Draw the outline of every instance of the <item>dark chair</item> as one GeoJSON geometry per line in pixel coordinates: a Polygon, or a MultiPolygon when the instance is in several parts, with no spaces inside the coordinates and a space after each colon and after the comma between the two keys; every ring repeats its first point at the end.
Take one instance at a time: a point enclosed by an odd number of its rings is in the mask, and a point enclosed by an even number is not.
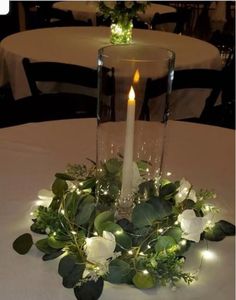
{"type": "Polygon", "coordinates": [[[96,117],[97,101],[97,97],[90,96],[83,93],[73,93],[69,92],[53,93],[42,93],[37,86],[38,82],[50,82],[67,83],[81,86],[87,89],[92,89],[96,94],[97,90],[97,70],[91,69],[86,67],[68,64],[52,62],[30,62],[28,58],[23,58],[23,64],[32,95],[28,97],[11,102],[4,110],[0,111],[0,127],[20,124],[24,123],[33,122],[52,120],[73,118],[92,117],[96,117]]]}
{"type": "MultiPolygon", "coordinates": [[[[206,69],[190,69],[188,70],[179,70],[175,71],[172,86],[172,91],[176,90],[193,88],[210,89],[210,93],[206,100],[204,108],[200,117],[198,118],[185,119],[185,121],[197,122],[202,123],[207,123],[210,112],[214,106],[219,95],[221,91],[222,75],[222,71],[206,69]]],[[[149,104],[149,100],[153,98],[157,97],[166,92],[167,77],[157,79],[147,79],[144,98],[143,105],[141,110],[140,119],[145,120],[150,120],[149,104]]]]}
{"type": "Polygon", "coordinates": [[[136,17],[134,17],[133,20],[133,28],[142,29],[149,29],[149,24],[143,21],[142,21],[136,17]]]}
{"type": "Polygon", "coordinates": [[[50,7],[46,10],[44,10],[43,5],[41,5],[38,10],[38,14],[42,17],[40,17],[42,23],[41,27],[57,27],[78,26],[92,26],[92,20],[89,19],[88,21],[80,20],[75,20],[73,16],[72,11],[68,10],[69,11],[65,11],[51,7],[50,7]]]}
{"type": "Polygon", "coordinates": [[[154,30],[159,30],[157,29],[161,27],[159,26],[168,23],[174,23],[175,25],[174,29],[174,33],[178,33],[177,34],[185,32],[187,23],[190,22],[191,15],[191,11],[187,9],[180,9],[175,12],[165,13],[162,14],[156,13],[154,15],[151,22],[151,28],[154,30]]]}
{"type": "Polygon", "coordinates": [[[97,26],[103,26],[110,27],[112,23],[112,21],[110,17],[106,17],[102,14],[97,14],[96,17],[96,22],[97,26]]]}

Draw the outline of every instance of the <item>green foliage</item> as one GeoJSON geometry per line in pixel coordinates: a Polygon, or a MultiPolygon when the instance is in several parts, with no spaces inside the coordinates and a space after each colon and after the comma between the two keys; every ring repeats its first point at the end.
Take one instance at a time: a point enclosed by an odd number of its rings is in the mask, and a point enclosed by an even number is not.
{"type": "Polygon", "coordinates": [[[63,279],[63,286],[67,288],[74,288],[78,282],[79,282],[82,277],[85,268],[85,264],[80,262],[76,259],[76,257],[68,255],[69,256],[64,256],[60,261],[59,265],[58,272],[61,276],[63,279]]]}
{"type": "Polygon", "coordinates": [[[145,271],[138,271],[133,278],[133,282],[136,287],[140,289],[147,289],[152,288],[156,286],[157,280],[155,276],[148,272],[146,275],[145,271]]]}
{"type": "Polygon", "coordinates": [[[176,242],[173,237],[169,236],[162,236],[158,237],[155,247],[155,250],[157,254],[161,252],[162,251],[167,251],[172,248],[172,247],[176,245],[176,242]]]}
{"type": "Polygon", "coordinates": [[[139,12],[139,11],[144,13],[147,5],[148,5],[148,2],[143,1],[137,2],[139,1],[114,1],[112,6],[107,3],[105,2],[107,1],[99,1],[98,6],[99,6],[99,10],[103,13],[105,19],[109,17],[113,20],[111,21],[117,22],[118,20],[122,20],[125,18],[131,19],[136,16],[137,12],[139,12]]]}
{"type": "Polygon", "coordinates": [[[100,278],[96,281],[93,281],[93,280],[86,282],[80,286],[74,288],[74,292],[77,299],[80,300],[95,300],[99,298],[102,293],[103,289],[104,282],[102,278],[100,278]]]}
{"type": "Polygon", "coordinates": [[[33,242],[31,234],[27,233],[25,233],[17,238],[13,243],[13,247],[16,252],[22,255],[26,254],[31,248],[33,244],[33,242]]]}
{"type": "Polygon", "coordinates": [[[108,281],[115,284],[124,283],[131,283],[133,275],[133,271],[134,272],[131,267],[130,264],[120,259],[116,259],[111,262],[109,266],[109,271],[107,276],[106,279],[108,281]]]}
{"type": "Polygon", "coordinates": [[[152,205],[151,205],[147,203],[143,203],[136,205],[133,211],[132,217],[132,221],[135,227],[140,228],[147,226],[152,226],[153,222],[157,220],[158,218],[158,213],[157,211],[153,209],[152,205]]]}
{"type": "Polygon", "coordinates": [[[211,228],[207,229],[204,233],[204,238],[211,241],[220,241],[224,239],[227,236],[235,235],[235,226],[227,221],[222,220],[218,222],[211,228]]]}
{"type": "Polygon", "coordinates": [[[104,225],[105,223],[110,221],[113,222],[114,220],[114,213],[110,211],[105,211],[101,213],[97,215],[97,216],[94,221],[94,226],[99,235],[101,235],[103,230],[104,230],[104,225]]]}
{"type": "MultiPolygon", "coordinates": [[[[180,279],[189,284],[194,280],[194,275],[183,271],[184,263],[183,255],[191,246],[194,242],[183,239],[184,234],[178,216],[188,209],[193,210],[196,216],[200,218],[204,216],[209,212],[214,213],[219,211],[212,205],[207,205],[206,201],[214,197],[213,193],[201,190],[197,195],[196,203],[187,197],[180,203],[176,203],[175,196],[179,191],[180,183],[158,178],[145,181],[145,172],[151,166],[145,161],[136,162],[143,181],[137,188],[137,192],[133,196],[135,206],[132,213],[131,220],[122,219],[116,220],[116,208],[115,203],[120,195],[122,170],[122,158],[107,160],[102,166],[99,172],[99,176],[95,178],[95,166],[93,165],[90,169],[82,165],[70,165],[64,173],[57,173],[52,185],[53,199],[48,207],[39,206],[35,212],[31,230],[37,233],[45,234],[44,238],[37,240],[34,245],[43,253],[42,259],[46,261],[56,258],[64,254],[59,263],[58,272],[62,278],[63,285],[67,288],[73,288],[77,300],[95,300],[99,298],[103,289],[104,280],[114,283],[123,283],[134,284],[137,288],[144,289],[150,288],[160,285],[175,285],[180,279]],[[101,251],[100,247],[106,247],[105,253],[111,246],[113,252],[109,256],[97,261],[89,258],[88,250],[89,242],[97,244],[95,253],[101,251]],[[98,186],[96,196],[99,195],[99,203],[96,202],[95,192],[96,179],[98,186]],[[104,231],[110,233],[105,235],[104,231]]],[[[219,241],[230,235],[235,235],[235,226],[226,221],[222,220],[208,226],[201,235],[202,239],[214,241],[219,241]]],[[[26,254],[34,244],[31,235],[27,233],[20,236],[13,243],[13,248],[20,254],[26,254]]],[[[98,255],[103,255],[102,251],[98,255]]]]}

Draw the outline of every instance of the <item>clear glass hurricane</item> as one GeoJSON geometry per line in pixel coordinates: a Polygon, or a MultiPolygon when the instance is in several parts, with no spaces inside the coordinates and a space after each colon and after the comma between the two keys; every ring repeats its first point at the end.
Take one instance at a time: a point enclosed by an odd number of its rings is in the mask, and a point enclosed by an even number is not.
{"type": "Polygon", "coordinates": [[[127,45],[116,45],[105,47],[99,50],[98,59],[98,88],[99,92],[98,101],[97,153],[97,200],[102,209],[111,209],[114,202],[117,218],[129,218],[133,207],[140,199],[145,197],[146,190],[142,190],[142,183],[150,181],[156,182],[161,174],[166,123],[168,118],[169,100],[173,75],[175,55],[168,49],[159,48],[154,45],[131,44],[127,45]],[[153,84],[150,90],[150,80],[153,84]]]}

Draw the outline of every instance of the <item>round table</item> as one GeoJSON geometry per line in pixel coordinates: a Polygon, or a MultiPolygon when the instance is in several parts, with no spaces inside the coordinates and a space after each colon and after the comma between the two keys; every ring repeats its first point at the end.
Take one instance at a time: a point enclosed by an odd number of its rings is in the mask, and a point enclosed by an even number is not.
{"type": "MultiPolygon", "coordinates": [[[[95,159],[96,123],[95,119],[54,121],[30,124],[7,128],[0,130],[0,153],[1,175],[0,188],[1,192],[0,231],[1,242],[0,247],[1,258],[0,263],[0,287],[2,299],[7,300],[17,299],[22,300],[50,300],[54,299],[61,300],[75,300],[73,290],[62,287],[61,278],[57,272],[58,259],[46,263],[41,260],[41,254],[34,246],[26,256],[19,256],[12,248],[12,243],[19,235],[30,231],[31,218],[29,214],[37,198],[37,191],[42,188],[49,188],[54,178],[54,173],[63,171],[68,163],[85,163],[87,158],[95,159]]],[[[164,157],[165,172],[169,171],[173,173],[171,179],[181,179],[183,176],[191,182],[196,189],[207,188],[216,192],[218,197],[213,201],[221,210],[219,218],[234,222],[234,186],[235,182],[234,165],[234,131],[227,129],[181,122],[170,121],[167,127],[167,145],[164,157]]],[[[114,285],[106,283],[100,300],[108,300],[112,299],[121,300],[152,300],[156,299],[167,300],[180,300],[185,299],[192,300],[209,299],[220,300],[225,299],[229,300],[234,299],[234,258],[234,237],[226,237],[222,242],[209,242],[209,249],[215,253],[216,259],[203,262],[199,280],[189,286],[181,283],[175,292],[167,287],[148,290],[140,290],[124,285],[114,285]]],[[[198,247],[195,252],[198,263],[200,258],[198,247]]],[[[43,236],[34,235],[35,241],[43,236]]],[[[191,260],[190,265],[199,266],[191,260]]]]}
{"type": "MultiPolygon", "coordinates": [[[[96,16],[99,12],[98,5],[97,1],[61,1],[53,4],[53,8],[59,9],[65,11],[71,11],[73,15],[74,19],[88,21],[89,19],[91,20],[93,25],[96,25],[96,16]]],[[[176,10],[175,8],[165,5],[151,3],[151,4],[146,7],[145,13],[139,13],[137,14],[141,20],[145,22],[150,23],[154,14],[158,12],[158,13],[162,14],[163,13],[175,12],[176,10]]]]}
{"type": "MultiPolygon", "coordinates": [[[[30,95],[30,91],[28,85],[24,72],[22,64],[22,58],[27,57],[36,61],[51,61],[67,63],[86,66],[92,68],[97,68],[97,56],[99,48],[109,45],[109,27],[68,27],[39,29],[17,33],[7,37],[0,43],[0,85],[9,81],[11,85],[13,93],[15,99],[21,98],[30,95]]],[[[165,32],[147,30],[133,29],[133,42],[140,45],[156,45],[173,50],[176,54],[176,69],[206,68],[213,69],[221,69],[221,59],[218,49],[209,43],[193,38],[165,32]]],[[[177,119],[192,117],[199,117],[209,91],[183,90],[173,92],[172,98],[173,116],[177,119]]]]}

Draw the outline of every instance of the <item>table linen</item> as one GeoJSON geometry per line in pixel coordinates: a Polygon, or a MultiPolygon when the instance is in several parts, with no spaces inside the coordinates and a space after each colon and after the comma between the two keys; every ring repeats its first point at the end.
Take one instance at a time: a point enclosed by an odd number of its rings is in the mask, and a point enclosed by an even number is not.
{"type": "MultiPolygon", "coordinates": [[[[39,29],[22,32],[9,36],[2,41],[0,45],[0,65],[2,71],[0,75],[0,86],[9,81],[13,91],[14,98],[17,99],[24,97],[29,96],[30,92],[23,68],[22,63],[22,58],[27,57],[35,61],[53,61],[81,65],[92,68],[97,68],[97,61],[98,49],[109,45],[109,28],[105,27],[93,27],[68,27],[39,29]]],[[[220,69],[222,65],[220,55],[218,49],[209,43],[190,37],[166,32],[136,29],[133,29],[133,42],[138,45],[156,45],[173,50],[176,54],[176,69],[206,68],[213,69],[220,69]]],[[[173,92],[171,101],[173,117],[178,119],[190,117],[195,117],[200,115],[209,91],[203,90],[182,90],[173,92]]],[[[50,91],[61,91],[61,85],[51,85],[46,88],[50,91]]]]}
{"type": "MultiPolygon", "coordinates": [[[[35,206],[38,190],[42,188],[50,188],[55,173],[63,171],[68,163],[86,163],[86,158],[95,159],[96,123],[94,119],[77,120],[55,121],[29,124],[7,128],[0,130],[0,151],[1,175],[0,186],[1,194],[0,225],[1,229],[0,234],[1,239],[0,250],[1,255],[0,266],[0,287],[2,299],[7,300],[20,299],[40,300],[65,299],[74,300],[73,290],[65,289],[61,283],[61,278],[57,272],[58,259],[46,263],[40,259],[41,254],[35,247],[25,256],[19,256],[12,248],[12,241],[21,234],[29,231],[31,220],[30,212],[35,206]]],[[[167,142],[164,159],[164,172],[172,172],[171,180],[185,178],[193,184],[195,189],[206,188],[213,190],[218,194],[214,202],[221,210],[220,217],[234,223],[234,131],[227,129],[203,125],[170,121],[167,127],[167,142]]],[[[234,237],[228,237],[220,242],[209,242],[208,247],[214,253],[215,258],[208,261],[204,260],[198,280],[190,286],[181,283],[175,292],[168,288],[162,288],[147,290],[141,290],[125,285],[114,285],[106,283],[100,300],[108,300],[112,299],[121,300],[152,300],[156,299],[169,300],[179,300],[186,299],[190,300],[211,299],[220,300],[225,299],[229,300],[234,299],[234,250],[234,237]]],[[[207,247],[201,244],[187,256],[187,270],[193,270],[199,266],[200,258],[199,251],[207,247]]],[[[40,235],[34,234],[35,241],[43,237],[40,235]]]]}

